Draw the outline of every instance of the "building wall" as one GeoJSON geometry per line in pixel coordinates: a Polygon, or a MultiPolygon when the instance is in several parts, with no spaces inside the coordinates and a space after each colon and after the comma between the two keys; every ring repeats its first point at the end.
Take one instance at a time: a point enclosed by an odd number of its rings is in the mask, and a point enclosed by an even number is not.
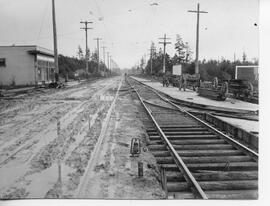
{"type": "Polygon", "coordinates": [[[5,58],[6,60],[6,67],[0,66],[0,85],[11,85],[14,81],[16,85],[34,85],[35,83],[35,55],[32,55],[28,53],[28,51],[35,48],[34,46],[32,47],[1,47],[0,45],[0,58],[5,58]]]}

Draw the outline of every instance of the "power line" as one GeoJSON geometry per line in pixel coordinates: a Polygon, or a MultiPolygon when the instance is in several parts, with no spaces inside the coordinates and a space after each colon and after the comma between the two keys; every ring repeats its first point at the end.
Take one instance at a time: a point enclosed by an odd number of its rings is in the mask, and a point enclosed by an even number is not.
{"type": "Polygon", "coordinates": [[[41,24],[38,34],[36,40],[36,45],[37,43],[37,42],[39,39],[41,32],[42,31],[44,22],[47,12],[46,12],[48,8],[48,3],[47,1],[46,6],[44,10],[41,24]]]}
{"type": "Polygon", "coordinates": [[[94,22],[86,21],[81,21],[80,23],[85,25],[85,27],[81,28],[79,28],[85,30],[86,38],[86,47],[85,51],[86,49],[85,53],[86,69],[87,74],[89,71],[88,65],[89,55],[90,50],[88,48],[88,30],[93,28],[89,28],[88,25],[89,24],[94,22]]]}
{"type": "MultiPolygon", "coordinates": [[[[109,37],[109,38],[112,43],[112,39],[110,33],[104,20],[101,21],[104,27],[105,31],[106,32],[108,37],[109,37]]],[[[98,11],[103,18],[103,15],[99,6],[96,0],[94,0],[95,3],[98,10],[98,11]]]]}

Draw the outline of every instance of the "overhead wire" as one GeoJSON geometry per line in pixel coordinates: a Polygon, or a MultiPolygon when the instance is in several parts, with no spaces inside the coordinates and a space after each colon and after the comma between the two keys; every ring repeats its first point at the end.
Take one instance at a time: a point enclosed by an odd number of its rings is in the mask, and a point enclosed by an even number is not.
{"type": "Polygon", "coordinates": [[[47,15],[47,11],[49,3],[50,2],[46,1],[45,9],[44,9],[42,17],[41,25],[37,36],[36,39],[35,43],[37,44],[40,37],[41,32],[43,28],[45,18],[47,15]]]}
{"type": "MultiPolygon", "coordinates": [[[[107,32],[107,36],[108,36],[110,41],[113,42],[110,34],[107,27],[106,22],[105,24],[104,19],[102,20],[101,21],[104,27],[106,34],[107,32]]],[[[96,6],[99,13],[101,17],[104,17],[100,7],[98,4],[96,0],[94,0],[96,6]]]]}

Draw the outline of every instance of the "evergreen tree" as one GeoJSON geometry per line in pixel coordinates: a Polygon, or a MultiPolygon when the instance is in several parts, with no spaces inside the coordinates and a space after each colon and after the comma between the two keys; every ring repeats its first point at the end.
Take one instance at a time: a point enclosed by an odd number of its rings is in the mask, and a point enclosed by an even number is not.
{"type": "Polygon", "coordinates": [[[80,45],[78,46],[78,50],[77,54],[79,59],[82,60],[84,59],[84,56],[83,51],[80,45]]]}
{"type": "Polygon", "coordinates": [[[185,62],[186,58],[186,46],[181,37],[178,33],[176,36],[176,39],[175,48],[177,52],[176,56],[177,55],[176,63],[181,63],[185,62]]]}

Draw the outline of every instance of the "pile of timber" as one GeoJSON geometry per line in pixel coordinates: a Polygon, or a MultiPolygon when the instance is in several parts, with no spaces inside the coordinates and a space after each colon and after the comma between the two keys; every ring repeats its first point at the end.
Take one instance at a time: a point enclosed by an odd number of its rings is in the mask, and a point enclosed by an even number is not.
{"type": "Polygon", "coordinates": [[[207,97],[207,98],[217,100],[222,101],[226,100],[228,92],[228,86],[226,82],[221,85],[219,85],[216,87],[214,87],[212,83],[206,82],[202,83],[201,84],[197,91],[200,96],[207,97]]]}

